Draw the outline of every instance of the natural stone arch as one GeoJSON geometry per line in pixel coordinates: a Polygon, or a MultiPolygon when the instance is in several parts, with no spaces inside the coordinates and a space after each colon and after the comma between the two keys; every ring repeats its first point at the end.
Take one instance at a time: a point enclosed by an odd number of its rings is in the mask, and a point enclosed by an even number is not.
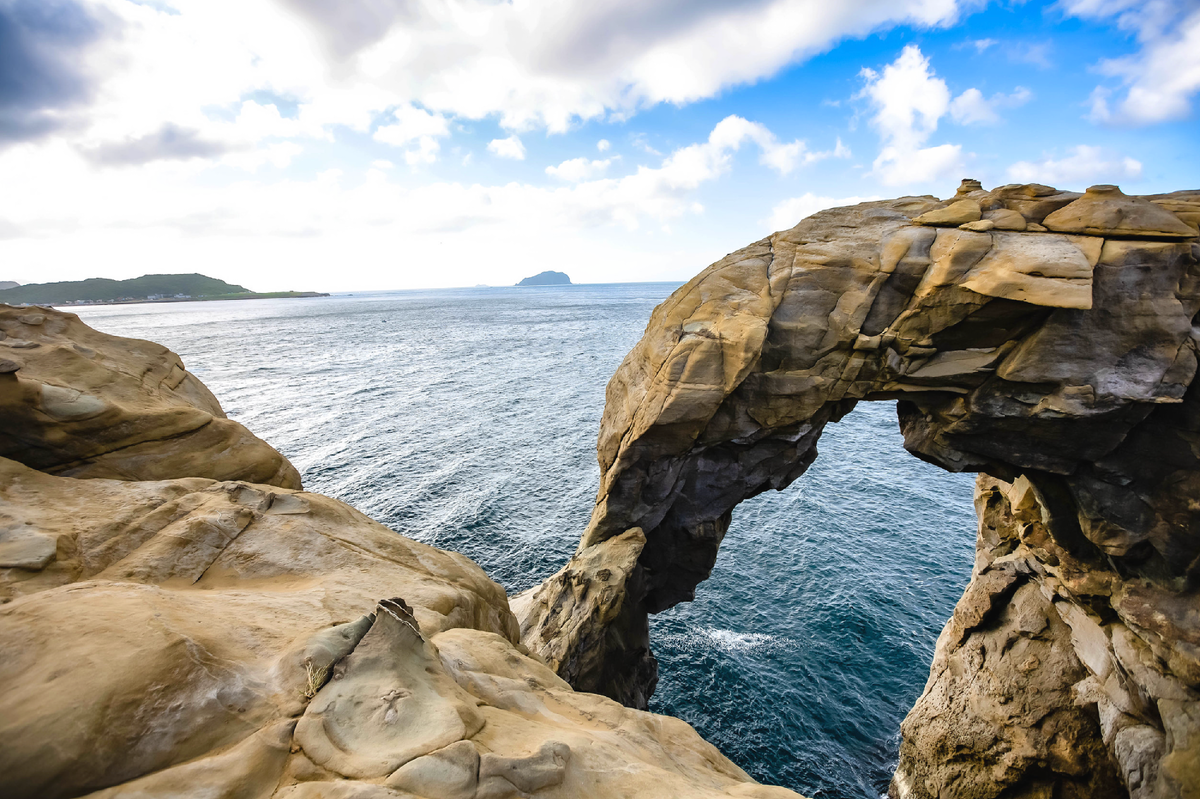
{"type": "MultiPolygon", "coordinates": [[[[946,737],[983,738],[994,719],[961,718],[944,730],[913,715],[962,711],[936,699],[970,689],[932,681],[905,726],[905,746],[893,792],[931,797],[949,780],[985,794],[995,773],[1007,773],[1005,788],[1040,779],[1099,796],[1119,782],[1166,794],[1186,775],[1171,763],[1200,763],[1200,501],[1200,401],[1191,387],[1197,369],[1195,317],[1200,307],[1200,197],[1196,192],[1135,199],[1112,187],[1095,187],[1082,196],[1036,185],[984,189],[966,180],[953,200],[913,197],[822,212],[713,264],[655,310],[645,334],[610,381],[598,445],[602,481],[592,518],[574,557],[561,572],[513,601],[526,643],[574,685],[644,708],[656,680],[646,616],[687,600],[710,572],[734,507],[745,498],[792,483],[811,464],[822,429],[862,400],[896,398],[907,450],[948,470],[984,472],[977,491],[982,526],[976,574],[939,644],[934,671],[996,625],[1018,625],[1040,614],[1046,623],[1025,637],[1070,640],[1043,693],[1029,689],[1027,713],[1005,723],[1015,731],[1053,720],[1077,761],[1050,764],[1046,777],[1003,752],[1054,748],[1047,736],[978,743],[1001,754],[955,770],[928,763],[946,737]],[[1070,773],[1093,772],[1091,784],[1070,773]]],[[[1021,662],[1001,665],[1019,675],[1021,662]]]]}

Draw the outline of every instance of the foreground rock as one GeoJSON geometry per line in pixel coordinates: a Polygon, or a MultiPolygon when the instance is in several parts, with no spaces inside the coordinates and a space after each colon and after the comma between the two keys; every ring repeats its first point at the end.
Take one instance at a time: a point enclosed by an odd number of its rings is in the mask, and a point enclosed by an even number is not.
{"type": "Polygon", "coordinates": [[[300,489],[300,476],[288,460],[237,422],[227,419],[218,401],[194,375],[187,371],[176,354],[156,343],[101,334],[81,322],[77,315],[46,308],[0,306],[0,454],[42,471],[76,477],[151,480],[196,476],[224,480],[241,480],[300,489]]]}
{"type": "MultiPolygon", "coordinates": [[[[795,798],[791,791],[759,785],[681,721],[625,708],[608,698],[577,692],[524,648],[504,591],[467,558],[406,539],[334,499],[277,486],[191,477],[153,481],[82,479],[52,475],[0,457],[0,736],[0,795],[8,799],[225,797],[229,799],[485,799],[607,797],[795,798]]],[[[166,389],[154,369],[173,356],[154,344],[122,341],[124,361],[96,350],[96,371],[79,368],[70,354],[38,362],[34,378],[56,386],[54,363],[132,425],[215,400],[188,374],[166,389]],[[134,404],[136,375],[141,375],[146,399],[134,404]]],[[[65,459],[55,451],[86,452],[94,427],[63,424],[38,440],[48,463],[65,459]]],[[[41,340],[46,350],[75,348],[69,335],[99,346],[114,342],[64,315],[41,340]]],[[[36,391],[8,395],[5,411],[36,420],[44,410],[36,391]]],[[[198,463],[169,448],[156,463],[179,469],[198,463]]]]}
{"type": "Polygon", "coordinates": [[[862,400],[896,398],[906,449],[946,469],[992,474],[981,486],[980,553],[975,576],[938,646],[929,685],[905,724],[894,797],[1097,796],[1195,796],[1200,777],[1200,450],[1200,398],[1195,387],[1200,303],[1200,192],[1133,198],[1108,185],[1080,195],[1033,184],[985,190],[968,180],[952,200],[912,197],[822,212],[713,264],[656,309],[644,335],[610,382],[598,445],[602,480],[591,522],[565,570],[516,600],[524,642],[579,685],[643,707],[655,683],[655,665],[648,646],[647,616],[689,599],[711,570],[734,507],[743,499],[791,484],[814,461],[818,436],[862,400]],[[636,528],[641,546],[610,560],[596,554],[636,528]]]}
{"type": "Polygon", "coordinates": [[[0,669],[0,794],[12,798],[97,796],[418,797],[796,797],[792,792],[758,785],[681,721],[631,710],[601,696],[578,693],[523,649],[502,589],[466,558],[403,538],[334,499],[258,485],[197,479],[136,483],[55,477],[0,458],[0,504],[5,531],[48,542],[54,555],[47,564],[0,570],[0,639],[6,643],[0,669]]]}

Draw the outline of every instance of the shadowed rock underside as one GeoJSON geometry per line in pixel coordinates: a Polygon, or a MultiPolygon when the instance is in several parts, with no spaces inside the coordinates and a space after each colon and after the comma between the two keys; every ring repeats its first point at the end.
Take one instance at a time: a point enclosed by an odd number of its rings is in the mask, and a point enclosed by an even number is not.
{"type": "Polygon", "coordinates": [[[820,432],[863,400],[895,399],[907,450],[950,471],[979,471],[979,552],[972,581],[939,640],[929,682],[903,726],[900,762],[890,791],[894,797],[1196,796],[1200,783],[1200,402],[1195,386],[1200,302],[1200,191],[1132,198],[1107,185],[1080,194],[1019,184],[987,191],[968,179],[954,198],[910,197],[825,211],[719,260],[654,309],[647,331],[610,381],[598,442],[601,484],[591,521],[565,570],[513,601],[525,643],[576,686],[644,707],[656,679],[646,617],[689,599],[711,570],[735,505],[751,496],[790,485],[813,461],[820,432]]]}

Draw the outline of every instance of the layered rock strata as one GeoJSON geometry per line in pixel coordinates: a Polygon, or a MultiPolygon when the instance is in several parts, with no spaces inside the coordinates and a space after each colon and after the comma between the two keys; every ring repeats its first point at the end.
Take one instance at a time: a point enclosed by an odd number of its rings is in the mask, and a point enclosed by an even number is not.
{"type": "MultiPolygon", "coordinates": [[[[194,476],[150,481],[75,478],[52,474],[0,457],[0,746],[0,795],[7,799],[224,797],[242,799],[546,799],[638,797],[795,799],[792,791],[758,785],[683,722],[630,709],[601,696],[577,692],[523,647],[503,590],[467,558],[406,539],[334,499],[283,487],[194,476]]],[[[163,364],[165,350],[145,343],[111,339],[68,318],[53,348],[73,349],[69,336],[80,335],[111,384],[89,368],[73,383],[74,356],[60,356],[67,377],[58,382],[48,360],[37,364],[30,378],[44,385],[88,385],[89,396],[133,422],[155,416],[179,396],[210,397],[193,377],[163,389],[161,374],[126,368],[131,364],[163,364]],[[132,353],[125,363],[102,352],[132,353]]],[[[88,450],[87,427],[63,425],[38,440],[49,464],[88,450]]],[[[3,418],[42,418],[38,390],[9,394],[3,418]]],[[[148,462],[186,468],[178,439],[143,448],[148,462]]],[[[263,457],[249,467],[267,472],[282,459],[260,442],[240,458],[263,457]]]]}
{"type": "Polygon", "coordinates": [[[523,641],[576,684],[643,707],[657,674],[648,641],[647,616],[688,600],[710,572],[735,506],[743,499],[791,484],[813,461],[820,432],[863,400],[895,400],[907,450],[950,471],[982,471],[980,553],[974,578],[938,645],[930,682],[905,724],[900,763],[891,790],[895,797],[1195,796],[1200,749],[1200,409],[1195,388],[1200,300],[1200,191],[1132,198],[1109,185],[1074,194],[1035,184],[985,189],[966,180],[954,198],[909,197],[822,212],[714,263],[655,309],[645,334],[610,381],[598,444],[602,481],[590,523],[565,570],[517,600],[523,641]],[[641,551],[608,561],[595,553],[636,528],[641,551]]]}
{"type": "Polygon", "coordinates": [[[241,480],[300,489],[300,475],[288,460],[240,424],[227,418],[215,396],[186,369],[178,355],[156,343],[101,334],[81,322],[77,315],[48,308],[0,306],[0,455],[50,473],[86,478],[97,477],[127,480],[152,480],[194,476],[223,480],[241,480]]]}

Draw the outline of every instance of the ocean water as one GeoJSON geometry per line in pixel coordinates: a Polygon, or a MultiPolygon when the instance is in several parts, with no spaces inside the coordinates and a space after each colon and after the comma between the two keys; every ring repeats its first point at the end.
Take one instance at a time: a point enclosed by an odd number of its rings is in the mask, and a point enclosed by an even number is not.
{"type": "MultiPolygon", "coordinates": [[[[155,340],[175,350],[220,399],[227,412],[287,455],[301,472],[305,488],[340,498],[408,537],[468,554],[512,594],[538,583],[566,562],[588,520],[599,478],[594,449],[607,381],[645,327],[651,311],[677,284],[625,284],[368,293],[311,299],[111,306],[72,309],[99,331],[155,340]]],[[[815,465],[789,489],[755,498],[738,507],[711,579],[700,586],[697,599],[652,618],[652,644],[660,662],[660,683],[650,709],[683,718],[755,778],[824,799],[877,799],[885,789],[897,756],[899,723],[924,686],[936,637],[969,579],[974,539],[971,476],[944,473],[904,452],[892,403],[863,403],[840,423],[828,426],[815,465]]]]}

